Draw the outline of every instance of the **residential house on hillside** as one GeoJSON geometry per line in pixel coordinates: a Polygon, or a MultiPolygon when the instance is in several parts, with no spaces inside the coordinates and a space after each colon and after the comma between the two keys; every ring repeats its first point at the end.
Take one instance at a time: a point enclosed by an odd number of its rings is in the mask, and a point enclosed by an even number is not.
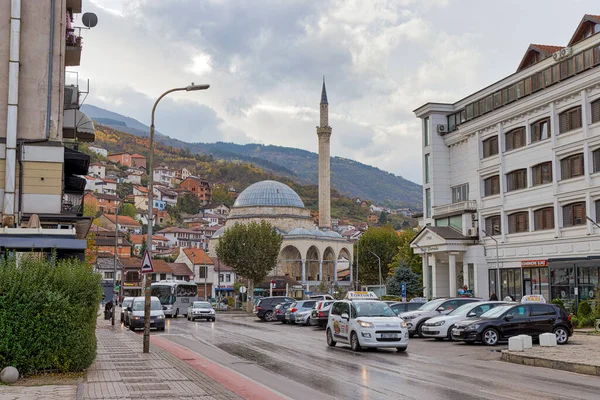
{"type": "Polygon", "coordinates": [[[111,214],[115,214],[121,203],[120,198],[114,195],[110,194],[105,194],[88,191],[84,196],[84,205],[89,205],[95,207],[95,212],[99,212],[111,214]]]}
{"type": "Polygon", "coordinates": [[[213,285],[215,281],[214,264],[213,260],[202,249],[198,249],[184,248],[186,249],[181,249],[175,263],[184,263],[193,273],[194,277],[194,281],[198,286],[198,295],[199,299],[210,297],[214,297],[213,285]]]}
{"type": "Polygon", "coordinates": [[[130,183],[136,185],[140,185],[141,183],[142,177],[144,173],[140,171],[132,171],[134,172],[129,172],[125,178],[124,179],[125,182],[130,183]]]}
{"type": "Polygon", "coordinates": [[[117,283],[121,281],[123,266],[119,259],[116,260],[116,267],[115,264],[115,260],[113,255],[106,253],[102,253],[97,256],[92,269],[102,275],[102,284],[103,292],[106,301],[113,300],[113,276],[117,283]],[[115,268],[116,270],[116,276],[115,273],[115,268]]]}
{"type": "Polygon", "coordinates": [[[110,154],[107,156],[109,160],[115,163],[125,166],[129,167],[133,166],[131,156],[131,154],[126,152],[122,152],[118,153],[114,153],[110,154]]]}
{"type": "MultiPolygon", "coordinates": [[[[157,225],[162,226],[172,223],[172,220],[167,210],[159,210],[156,206],[156,199],[155,202],[155,207],[153,210],[154,217],[153,222],[153,226],[157,225]]],[[[143,226],[148,224],[148,220],[147,216],[148,210],[143,210],[138,208],[137,219],[142,222],[143,226]]]]}
{"type": "Polygon", "coordinates": [[[217,214],[226,216],[228,215],[230,211],[230,207],[223,203],[211,203],[204,205],[201,209],[204,213],[209,214],[217,214]]]}
{"type": "Polygon", "coordinates": [[[215,233],[225,225],[223,224],[224,225],[205,226],[207,225],[197,227],[192,229],[202,234],[203,240],[203,244],[202,248],[207,251],[210,240],[215,233]]]}
{"type": "Polygon", "coordinates": [[[88,169],[88,174],[95,177],[102,178],[102,179],[106,178],[106,167],[104,164],[98,163],[94,163],[90,165],[88,169]]]}
{"type": "Polygon", "coordinates": [[[157,197],[157,199],[166,202],[166,204],[173,207],[177,205],[178,195],[177,193],[164,186],[153,186],[153,192],[157,197]]]}
{"type": "Polygon", "coordinates": [[[213,258],[214,266],[214,270],[215,276],[214,281],[217,282],[215,288],[213,292],[213,297],[217,298],[228,297],[233,296],[234,292],[234,284],[236,280],[236,275],[232,268],[223,263],[219,259],[213,258]]]}
{"type": "Polygon", "coordinates": [[[116,220],[116,216],[112,214],[103,214],[98,218],[100,227],[115,231],[117,222],[118,224],[118,231],[126,231],[132,233],[141,233],[141,224],[132,218],[128,216],[120,215],[118,217],[118,222],[116,220]]]}
{"type": "Polygon", "coordinates": [[[189,281],[193,280],[194,276],[193,271],[191,271],[189,267],[184,263],[168,263],[173,272],[173,280],[180,280],[189,281]]]}
{"type": "Polygon", "coordinates": [[[131,155],[132,166],[138,168],[145,170],[146,170],[147,166],[146,163],[147,165],[146,157],[142,155],[136,153],[131,155]]]}
{"type": "Polygon", "coordinates": [[[203,218],[208,224],[210,226],[224,225],[226,220],[227,219],[225,215],[204,213],[203,218]]]}
{"type": "Polygon", "coordinates": [[[176,173],[176,179],[181,182],[182,181],[186,179],[193,174],[186,168],[184,167],[182,168],[177,170],[176,173]]]}
{"type": "Polygon", "coordinates": [[[108,150],[105,149],[97,146],[88,146],[88,150],[89,150],[104,157],[107,157],[108,155],[108,150]]]}
{"type": "Polygon", "coordinates": [[[147,196],[148,194],[148,190],[146,187],[137,185],[134,185],[133,188],[133,195],[143,195],[147,196]]]}
{"type": "Polygon", "coordinates": [[[367,223],[371,224],[375,224],[378,223],[379,219],[379,215],[371,214],[372,215],[368,215],[367,222],[367,223]]]}
{"type": "MultiPolygon", "coordinates": [[[[169,249],[170,247],[168,238],[160,235],[153,235],[152,240],[152,247],[151,249],[153,253],[157,251],[163,251],[169,249]]],[[[137,256],[141,255],[140,252],[142,247],[142,243],[147,239],[147,235],[135,234],[130,235],[130,240],[133,247],[133,254],[137,256]]]]}
{"type": "Polygon", "coordinates": [[[193,193],[189,190],[184,188],[178,187],[180,188],[172,188],[171,190],[177,193],[178,194],[178,198],[180,198],[185,195],[187,194],[191,194],[193,193]]]}
{"type": "Polygon", "coordinates": [[[207,204],[211,202],[212,198],[212,190],[209,181],[195,176],[189,176],[181,183],[180,187],[187,190],[191,191],[194,195],[200,199],[203,204],[207,204]]]}
{"type": "Polygon", "coordinates": [[[107,231],[103,232],[98,232],[95,239],[97,248],[99,253],[103,253],[113,255],[114,257],[115,247],[116,244],[117,250],[117,256],[120,258],[127,258],[131,256],[132,244],[127,240],[124,232],[118,232],[117,238],[115,243],[115,231],[107,231]]]}
{"type": "Polygon", "coordinates": [[[153,259],[152,262],[154,273],[151,274],[151,281],[156,282],[162,280],[173,280],[173,271],[169,264],[165,260],[161,259],[153,259]]]}
{"type": "Polygon", "coordinates": [[[122,265],[123,270],[122,274],[123,278],[122,287],[122,296],[142,296],[142,278],[141,269],[142,259],[130,257],[128,258],[119,258],[119,260],[122,265]]]}
{"type": "Polygon", "coordinates": [[[172,169],[166,164],[161,164],[153,170],[153,181],[157,184],[161,184],[172,188],[174,185],[174,180],[176,175],[176,171],[172,169]]]}
{"type": "MultiPolygon", "coordinates": [[[[107,194],[111,194],[115,195],[117,188],[117,181],[112,179],[108,179],[96,178],[93,183],[93,191],[100,193],[107,194]]],[[[89,190],[87,186],[87,180],[86,183],[86,190],[89,190]]]]}
{"type": "Polygon", "coordinates": [[[164,229],[157,232],[157,234],[167,237],[169,240],[169,245],[172,247],[195,248],[200,248],[204,240],[202,233],[188,229],[181,228],[177,227],[169,227],[164,229]]]}

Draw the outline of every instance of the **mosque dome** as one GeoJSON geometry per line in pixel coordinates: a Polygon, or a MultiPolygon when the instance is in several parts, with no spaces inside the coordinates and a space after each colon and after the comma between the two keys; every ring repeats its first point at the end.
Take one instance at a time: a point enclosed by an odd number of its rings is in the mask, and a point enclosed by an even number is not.
{"type": "Polygon", "coordinates": [[[269,180],[265,180],[251,185],[240,193],[233,206],[234,207],[271,206],[297,207],[304,208],[304,204],[296,192],[288,186],[280,182],[269,180]]]}

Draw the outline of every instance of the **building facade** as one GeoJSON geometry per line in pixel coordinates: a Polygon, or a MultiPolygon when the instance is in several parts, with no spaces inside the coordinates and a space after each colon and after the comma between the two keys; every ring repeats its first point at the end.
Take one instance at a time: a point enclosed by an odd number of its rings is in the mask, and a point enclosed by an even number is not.
{"type": "Polygon", "coordinates": [[[207,180],[194,176],[189,176],[185,179],[184,179],[180,185],[180,188],[190,191],[193,194],[200,199],[203,204],[207,204],[211,202],[212,198],[212,190],[210,184],[207,180]]]}
{"type": "Polygon", "coordinates": [[[600,34],[600,16],[585,15],[567,46],[530,45],[515,73],[453,104],[427,103],[414,111],[422,121],[424,227],[410,245],[423,257],[424,296],[433,297],[457,295],[457,288],[466,285],[479,297],[488,297],[490,292],[497,292],[499,299],[509,295],[518,299],[527,294],[541,294],[548,300],[560,297],[568,306],[576,306],[579,301],[597,299],[600,268],[600,171],[600,34]]]}

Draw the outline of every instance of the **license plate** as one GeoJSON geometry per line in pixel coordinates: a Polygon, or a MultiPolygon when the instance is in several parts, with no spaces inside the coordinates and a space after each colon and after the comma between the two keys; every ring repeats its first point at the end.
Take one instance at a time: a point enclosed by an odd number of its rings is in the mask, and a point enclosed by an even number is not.
{"type": "Polygon", "coordinates": [[[399,339],[400,337],[400,335],[395,333],[382,333],[381,336],[381,338],[387,339],[391,339],[391,338],[395,339],[399,339]]]}
{"type": "Polygon", "coordinates": [[[452,332],[453,335],[460,335],[460,332],[461,334],[463,330],[461,329],[453,329],[452,332]]]}
{"type": "Polygon", "coordinates": [[[429,332],[430,330],[430,328],[425,326],[423,326],[422,329],[423,332],[429,332]]]}

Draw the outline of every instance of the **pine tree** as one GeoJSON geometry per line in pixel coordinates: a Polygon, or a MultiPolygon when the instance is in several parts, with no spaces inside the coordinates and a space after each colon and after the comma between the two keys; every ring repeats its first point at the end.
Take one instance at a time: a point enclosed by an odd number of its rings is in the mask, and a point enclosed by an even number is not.
{"type": "Polygon", "coordinates": [[[421,281],[421,276],[412,271],[409,265],[405,261],[401,261],[399,266],[394,271],[393,275],[387,280],[387,289],[388,295],[392,295],[401,296],[401,284],[406,283],[406,291],[407,297],[421,296],[423,288],[421,281]]]}

